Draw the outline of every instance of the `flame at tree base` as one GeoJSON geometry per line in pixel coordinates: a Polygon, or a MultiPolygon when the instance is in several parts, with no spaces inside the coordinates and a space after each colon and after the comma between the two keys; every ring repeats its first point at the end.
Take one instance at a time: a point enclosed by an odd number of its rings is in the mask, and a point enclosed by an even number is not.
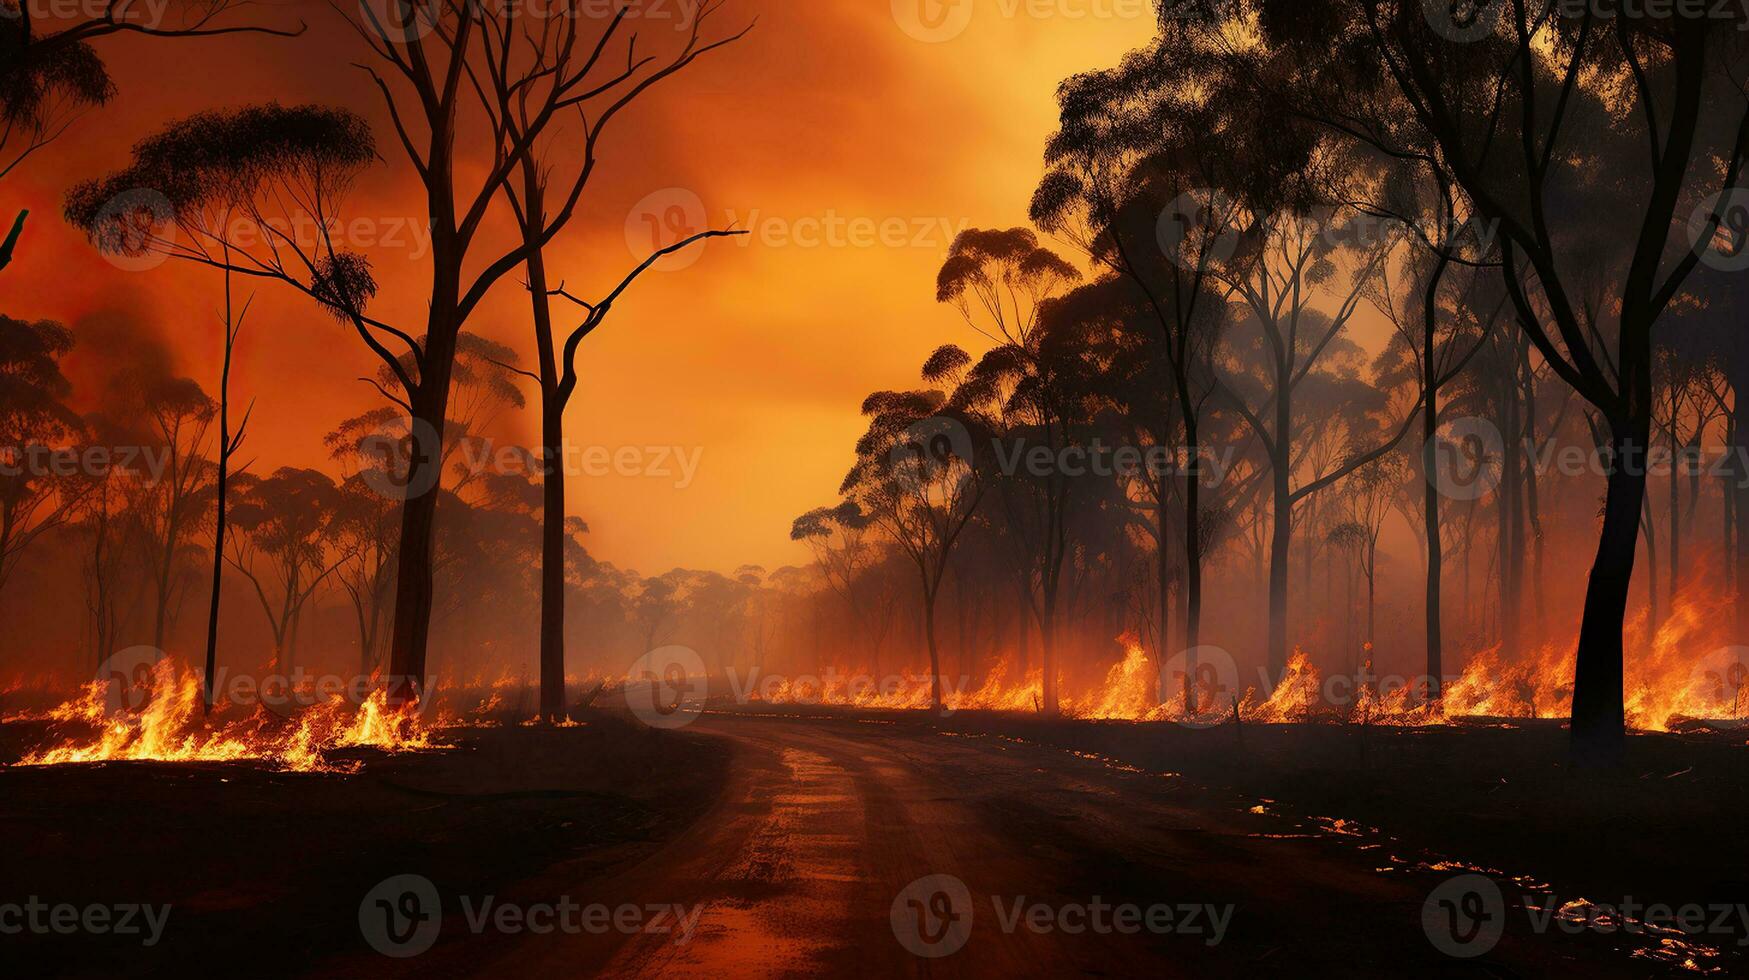
{"type": "Polygon", "coordinates": [[[304,710],[294,719],[283,719],[258,707],[251,717],[216,724],[204,717],[202,681],[198,675],[166,657],[153,668],[144,705],[136,713],[112,710],[110,684],[99,681],[87,685],[81,695],[48,712],[50,723],[82,725],[96,730],[95,736],[69,738],[58,744],[26,755],[17,765],[35,766],[122,761],[193,762],[260,761],[294,772],[354,772],[360,764],[328,762],[325,751],[346,748],[372,748],[392,752],[440,748],[420,723],[414,706],[390,707],[386,691],[378,689],[354,709],[343,700],[331,699],[304,710]]]}

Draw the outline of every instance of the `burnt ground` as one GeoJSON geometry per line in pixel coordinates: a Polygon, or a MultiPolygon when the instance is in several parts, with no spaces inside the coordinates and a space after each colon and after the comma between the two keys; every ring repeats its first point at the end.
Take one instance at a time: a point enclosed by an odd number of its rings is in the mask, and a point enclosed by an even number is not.
{"type": "MultiPolygon", "coordinates": [[[[1653,936],[1527,928],[1524,897],[1705,904],[1748,902],[1749,733],[1633,737],[1625,769],[1604,775],[1568,773],[1558,724],[1406,730],[1254,725],[1206,730],[967,713],[948,717],[804,708],[707,712],[680,732],[651,732],[598,711],[585,728],[459,730],[454,752],[363,756],[365,770],[353,776],[278,774],[258,767],[131,764],[0,770],[0,828],[10,852],[0,866],[0,901],[170,902],[175,908],[159,948],[93,937],[0,936],[0,959],[25,975],[187,975],[190,963],[248,976],[1017,976],[1026,975],[1587,977],[1685,975],[1684,957],[1717,976],[1749,973],[1735,930],[1672,946],[1653,936]],[[470,931],[452,896],[468,894],[519,902],[674,903],[703,912],[689,941],[642,933],[546,935],[470,931]],[[1060,908],[1096,897],[1139,904],[1192,902],[1232,908],[1230,929],[1216,945],[1205,935],[1120,936],[1002,928],[991,907],[1019,898],[1060,908]],[[386,960],[360,939],[359,899],[381,879],[410,871],[432,878],[443,895],[442,934],[428,954],[386,960]],[[1488,872],[1513,907],[1500,945],[1473,959],[1451,959],[1432,948],[1422,914],[1431,889],[1472,868],[1488,872]],[[926,874],[961,879],[976,911],[963,949],[935,960],[906,950],[889,915],[901,890],[926,874]]],[[[36,733],[0,727],[0,759],[11,759],[36,733]]]]}
{"type": "Polygon", "coordinates": [[[1358,822],[1402,841],[1405,859],[1414,849],[1559,886],[1561,895],[1605,901],[1749,903],[1749,729],[1708,733],[1630,735],[1625,766],[1606,772],[1575,772],[1567,766],[1568,734],[1564,723],[1546,721],[1408,729],[1328,725],[1248,725],[1196,731],[1169,724],[1071,723],[985,716],[950,719],[944,727],[1000,734],[1114,758],[1153,771],[1176,772],[1216,793],[1231,792],[1243,802],[1319,825],[1332,818],[1358,822]]]}
{"type": "MultiPolygon", "coordinates": [[[[717,740],[655,731],[601,717],[585,727],[562,729],[464,729],[444,733],[454,750],[392,755],[367,751],[331,754],[365,762],[359,774],[288,774],[250,763],[170,765],[139,763],[0,769],[0,839],[8,842],[0,870],[0,902],[171,904],[161,942],[147,950],[137,937],[0,935],[0,959],[8,976],[204,975],[187,969],[200,962],[221,975],[259,977],[303,975],[332,957],[368,953],[359,929],[359,901],[372,886],[392,875],[415,872],[432,879],[444,895],[484,894],[559,864],[588,877],[643,858],[694,820],[720,794],[729,755],[717,740]]],[[[42,725],[0,727],[0,760],[11,761],[44,733],[42,725]]]]}

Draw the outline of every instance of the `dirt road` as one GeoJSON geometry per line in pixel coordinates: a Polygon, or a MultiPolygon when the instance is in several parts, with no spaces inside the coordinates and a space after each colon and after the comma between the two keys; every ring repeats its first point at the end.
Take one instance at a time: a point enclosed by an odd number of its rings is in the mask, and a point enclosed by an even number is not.
{"type": "MultiPolygon", "coordinates": [[[[878,720],[778,719],[706,713],[689,729],[730,740],[736,754],[728,788],[712,811],[657,854],[608,879],[584,880],[563,865],[494,899],[502,903],[572,903],[684,910],[629,936],[617,930],[503,934],[490,929],[402,963],[421,976],[467,975],[756,976],[1503,976],[1648,976],[1676,966],[1633,956],[1624,938],[1533,929],[1511,882],[1496,878],[1509,897],[1504,908],[1457,895],[1432,908],[1461,952],[1488,945],[1488,926],[1498,920],[1505,934],[1482,955],[1459,959],[1436,950],[1422,917],[1430,893],[1464,868],[1420,869],[1390,852],[1390,841],[1337,825],[1325,831],[1200,790],[1181,778],[1008,739],[950,734],[878,720]]],[[[467,929],[450,914],[443,929],[467,929]]]]}

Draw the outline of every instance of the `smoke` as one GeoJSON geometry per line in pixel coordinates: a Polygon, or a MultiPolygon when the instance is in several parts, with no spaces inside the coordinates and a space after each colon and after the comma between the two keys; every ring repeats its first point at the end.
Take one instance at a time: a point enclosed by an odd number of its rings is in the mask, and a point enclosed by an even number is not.
{"type": "Polygon", "coordinates": [[[138,418],[140,393],[175,379],[179,376],[180,358],[165,331],[146,304],[113,305],[78,318],[70,325],[75,337],[74,349],[65,360],[62,369],[73,385],[72,406],[102,429],[101,441],[118,443],[145,443],[143,434],[130,431],[138,418]]]}

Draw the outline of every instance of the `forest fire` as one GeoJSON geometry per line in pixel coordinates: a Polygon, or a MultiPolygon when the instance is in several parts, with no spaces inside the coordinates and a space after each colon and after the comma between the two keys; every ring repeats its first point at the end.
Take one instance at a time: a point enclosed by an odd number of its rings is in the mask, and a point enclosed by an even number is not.
{"type": "MultiPolygon", "coordinates": [[[[1268,693],[1261,677],[1254,683],[1201,682],[1195,713],[1187,717],[1182,695],[1161,697],[1166,687],[1154,661],[1133,637],[1125,636],[1125,658],[1111,666],[1101,684],[1058,699],[1063,717],[1093,720],[1196,722],[1200,727],[1234,721],[1235,712],[1240,723],[1346,722],[1390,726],[1441,725],[1465,719],[1564,719],[1570,709],[1575,655],[1570,644],[1541,643],[1516,660],[1506,658],[1498,645],[1472,653],[1459,675],[1445,679],[1439,705],[1428,706],[1420,677],[1380,678],[1369,667],[1356,677],[1321,671],[1308,651],[1295,649],[1281,682],[1268,693]]],[[[1649,639],[1644,616],[1630,626],[1625,688],[1628,727],[1644,731],[1677,731],[1696,726],[1733,728],[1749,723],[1747,651],[1719,643],[1718,635],[1731,607],[1728,595],[1700,594],[1683,597],[1649,639]]],[[[883,685],[839,680],[784,681],[754,692],[753,699],[775,704],[818,704],[865,709],[922,710],[931,706],[928,678],[908,675],[883,685]]],[[[1037,712],[1042,702],[1042,676],[1036,668],[1019,679],[1005,658],[975,687],[944,690],[945,709],[1037,712]]]]}
{"type": "MultiPolygon", "coordinates": [[[[354,771],[356,763],[333,764],[323,757],[326,750],[367,747],[393,752],[434,748],[432,733],[446,728],[497,728],[526,701],[527,682],[505,674],[490,682],[436,683],[434,692],[478,691],[478,703],[457,714],[446,700],[428,724],[412,708],[392,709],[379,689],[351,710],[343,699],[318,700],[289,720],[258,706],[250,716],[209,722],[202,715],[200,679],[194,672],[166,658],[153,669],[138,712],[113,712],[108,685],[97,681],[54,709],[10,715],[8,721],[38,721],[90,730],[27,754],[18,765],[35,766],[112,761],[213,762],[264,761],[295,772],[354,771]]],[[[1565,718],[1570,705],[1573,655],[1570,645],[1540,644],[1513,661],[1497,645],[1469,655],[1461,673],[1444,681],[1442,701],[1430,707],[1418,678],[1380,678],[1368,669],[1355,676],[1321,670],[1307,650],[1295,649],[1281,682],[1267,692],[1260,676],[1255,683],[1201,683],[1195,712],[1187,715],[1182,695],[1173,696],[1148,652],[1131,636],[1124,636],[1125,657],[1111,666],[1100,684],[1062,694],[1058,710],[1066,719],[1194,723],[1199,727],[1226,724],[1346,723],[1404,727],[1452,724],[1467,719],[1520,720],[1565,718]]],[[[1743,652],[1715,641],[1731,600],[1723,594],[1697,594],[1680,600],[1653,635],[1646,638],[1645,617],[1631,625],[1625,700],[1629,727],[1644,731],[1680,731],[1695,727],[1735,727],[1749,722],[1743,652]]],[[[780,679],[751,691],[747,700],[771,704],[814,704],[857,709],[923,711],[931,705],[928,677],[908,675],[881,683],[829,672],[827,678],[780,679]]],[[[979,684],[944,688],[944,706],[950,711],[1040,712],[1043,678],[1036,667],[1022,676],[1003,658],[979,684]]]]}
{"type": "Polygon", "coordinates": [[[302,711],[293,719],[282,718],[259,706],[246,718],[210,721],[203,717],[203,694],[200,676],[167,657],[157,663],[140,693],[144,699],[139,711],[125,712],[112,708],[110,683],[94,680],[81,694],[47,713],[49,722],[95,733],[69,735],[59,743],[27,754],[17,765],[36,766],[123,761],[186,762],[263,762],[294,772],[355,772],[359,764],[330,762],[324,755],[330,749],[367,748],[396,752],[438,748],[412,709],[389,707],[384,690],[375,691],[353,710],[341,699],[329,699],[302,711]]]}
{"type": "Polygon", "coordinates": [[[12,975],[184,976],[243,962],[277,976],[1343,976],[1749,976],[1749,772],[1749,25],[1749,2],[1582,3],[1293,0],[500,0],[0,0],[0,781],[0,960],[12,975]]]}

